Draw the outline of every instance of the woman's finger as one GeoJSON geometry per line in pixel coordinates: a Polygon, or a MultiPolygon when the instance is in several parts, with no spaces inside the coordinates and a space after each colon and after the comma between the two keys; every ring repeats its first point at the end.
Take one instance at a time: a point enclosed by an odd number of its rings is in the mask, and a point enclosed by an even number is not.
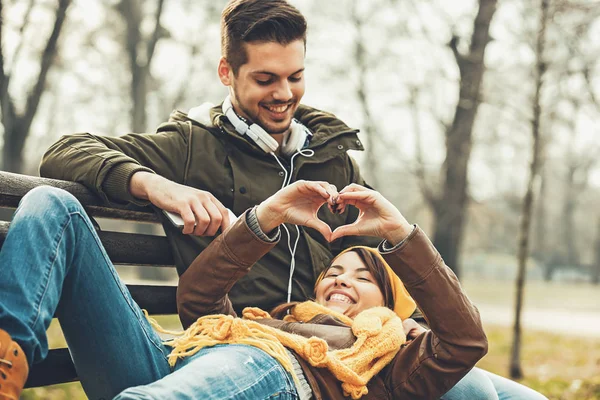
{"type": "Polygon", "coordinates": [[[344,202],[348,202],[349,200],[353,200],[357,201],[368,202],[367,201],[371,203],[375,201],[375,197],[372,191],[364,192],[366,191],[357,191],[355,192],[348,192],[340,193],[338,199],[344,202]]]}
{"type": "Polygon", "coordinates": [[[353,223],[348,225],[344,225],[337,228],[331,233],[331,241],[333,241],[345,236],[351,236],[360,235],[359,229],[356,222],[353,223]]]}
{"type": "Polygon", "coordinates": [[[305,181],[305,183],[303,186],[311,192],[319,195],[325,200],[329,199],[330,195],[327,189],[328,184],[325,182],[321,182],[305,181]]]}
{"type": "Polygon", "coordinates": [[[363,186],[359,185],[355,183],[353,183],[343,188],[339,193],[345,193],[361,191],[367,191],[371,190],[363,186]]]}
{"type": "Polygon", "coordinates": [[[331,233],[332,235],[331,228],[326,223],[315,217],[315,218],[310,220],[306,222],[306,226],[312,228],[316,230],[323,235],[323,236],[329,243],[331,240],[331,233]]]}

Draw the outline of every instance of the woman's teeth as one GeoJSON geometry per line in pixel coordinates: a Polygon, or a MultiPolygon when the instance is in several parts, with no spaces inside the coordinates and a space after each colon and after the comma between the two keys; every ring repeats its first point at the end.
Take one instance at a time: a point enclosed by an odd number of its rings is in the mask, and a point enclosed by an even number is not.
{"type": "Polygon", "coordinates": [[[336,294],[338,293],[331,295],[329,300],[332,301],[337,301],[349,304],[353,304],[354,302],[348,296],[341,294],[336,294]]]}

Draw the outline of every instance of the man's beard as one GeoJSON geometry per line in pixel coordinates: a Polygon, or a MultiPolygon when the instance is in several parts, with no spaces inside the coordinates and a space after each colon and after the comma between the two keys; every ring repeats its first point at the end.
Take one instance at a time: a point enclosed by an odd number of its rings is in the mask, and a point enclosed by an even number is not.
{"type": "MultiPolygon", "coordinates": [[[[247,121],[249,125],[253,123],[258,124],[262,128],[269,134],[282,134],[286,132],[290,129],[291,118],[284,128],[276,128],[278,129],[271,128],[259,118],[258,111],[256,115],[252,113],[244,107],[242,103],[238,101],[238,105],[241,111],[248,117],[249,121],[247,121]]],[[[294,107],[295,101],[291,102],[280,103],[285,104],[291,103],[290,107],[294,107]]],[[[234,89],[234,95],[236,95],[236,99],[240,99],[237,95],[234,89]]],[[[259,102],[258,107],[260,111],[261,106],[259,102]]]]}

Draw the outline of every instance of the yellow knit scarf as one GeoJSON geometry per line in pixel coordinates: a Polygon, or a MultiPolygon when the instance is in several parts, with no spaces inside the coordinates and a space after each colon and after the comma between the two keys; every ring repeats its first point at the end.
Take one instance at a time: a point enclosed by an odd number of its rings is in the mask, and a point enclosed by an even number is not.
{"type": "Polygon", "coordinates": [[[383,307],[374,307],[361,312],[353,319],[310,301],[296,305],[284,319],[285,321],[307,322],[319,314],[330,314],[351,327],[357,339],[352,348],[330,351],[325,340],[315,337],[308,338],[298,335],[289,333],[255,322],[256,319],[271,318],[268,313],[258,308],[246,308],[243,312],[243,319],[225,315],[212,315],[201,317],[184,332],[169,332],[162,330],[155,321],[150,320],[157,330],[180,336],[164,343],[174,348],[168,358],[172,367],[179,358],[191,356],[203,348],[220,344],[243,344],[257,347],[277,359],[285,369],[291,373],[298,384],[298,379],[294,374],[291,362],[285,348],[290,349],[313,366],[329,369],[341,383],[345,395],[357,399],[368,393],[367,385],[371,378],[384,368],[394,357],[406,339],[400,318],[390,309],[383,307]]]}

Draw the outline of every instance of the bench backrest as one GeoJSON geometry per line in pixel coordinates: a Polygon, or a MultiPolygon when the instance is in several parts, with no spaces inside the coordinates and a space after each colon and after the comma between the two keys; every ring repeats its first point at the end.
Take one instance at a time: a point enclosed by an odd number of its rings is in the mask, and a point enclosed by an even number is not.
{"type": "MultiPolygon", "coordinates": [[[[73,194],[82,204],[90,216],[134,221],[158,223],[158,219],[150,208],[145,208],[126,206],[117,206],[113,207],[105,205],[101,199],[84,186],[76,183],[17,174],[0,171],[0,208],[16,208],[21,198],[30,190],[37,186],[46,185],[61,188],[73,194]]],[[[172,253],[166,237],[138,234],[100,231],[99,236],[112,262],[116,265],[135,265],[147,267],[174,266],[172,253]]],[[[34,387],[73,381],[78,379],[67,348],[51,350],[47,358],[41,363],[34,366],[30,373],[26,387],[34,387]]],[[[151,314],[176,314],[176,286],[127,285],[133,298],[141,308],[145,309],[151,314]]],[[[0,248],[1,248],[11,223],[0,221],[0,248]]]]}

